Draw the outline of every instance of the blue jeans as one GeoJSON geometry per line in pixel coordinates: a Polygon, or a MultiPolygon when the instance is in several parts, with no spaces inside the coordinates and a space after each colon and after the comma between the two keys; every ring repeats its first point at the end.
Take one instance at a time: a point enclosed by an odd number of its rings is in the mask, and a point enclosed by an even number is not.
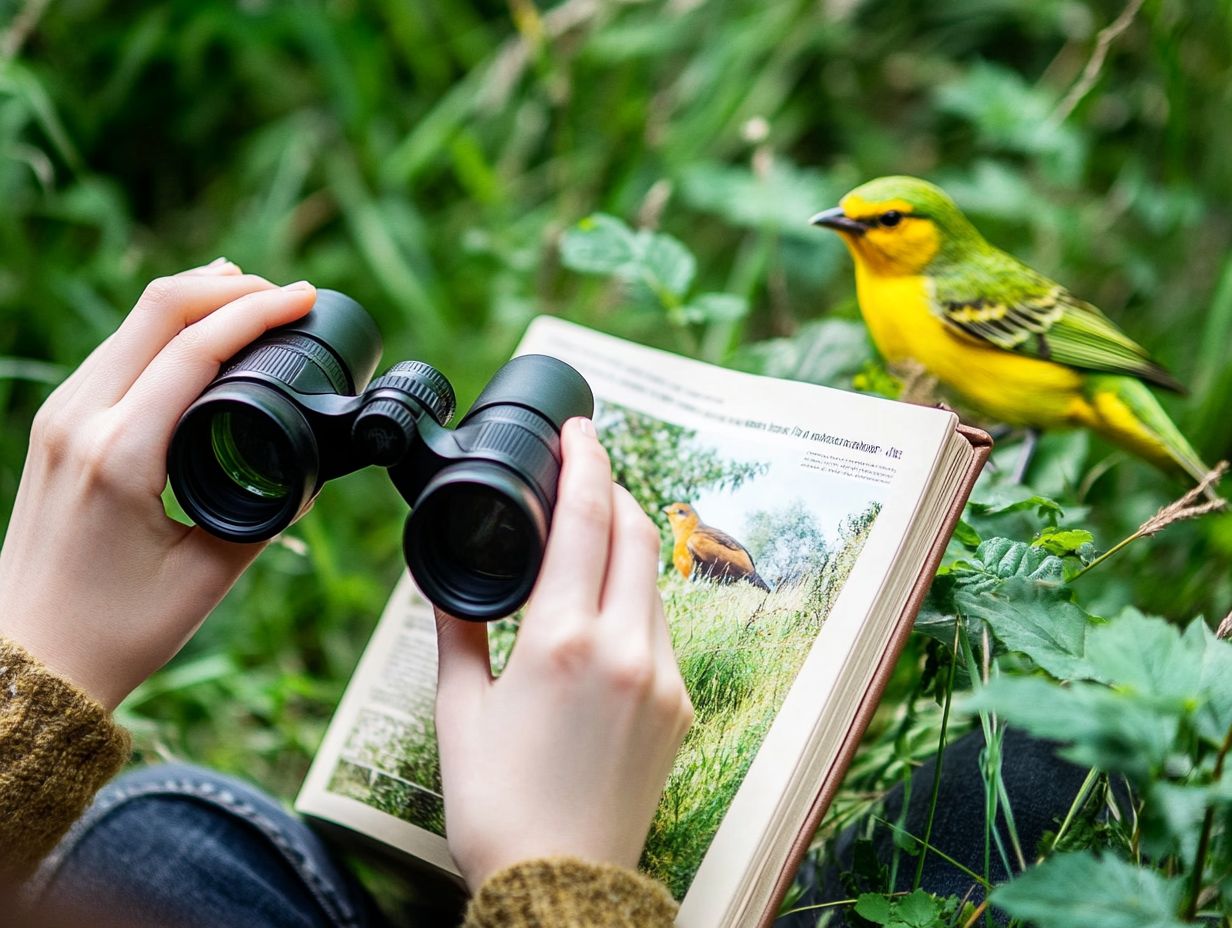
{"type": "MultiPolygon", "coordinates": [[[[400,911],[396,922],[387,921],[365,890],[310,829],[252,786],[204,769],[179,764],[132,771],[104,789],[27,886],[27,897],[36,904],[31,925],[143,928],[150,926],[185,928],[379,928],[459,924],[458,900],[447,897],[400,911]]],[[[1005,776],[1024,850],[1030,860],[1041,835],[1061,821],[1086,772],[1057,758],[1051,746],[1011,731],[1005,745],[1005,776]]],[[[975,732],[950,746],[944,758],[939,808],[930,843],[978,873],[983,869],[983,789],[976,765],[983,737],[975,732]]],[[[841,882],[839,873],[850,868],[858,825],[841,836],[833,858],[803,865],[797,877],[804,890],[799,906],[846,898],[854,888],[841,882]]],[[[932,854],[924,868],[923,887],[937,893],[964,895],[973,883],[966,874],[932,854]]],[[[923,835],[933,764],[917,772],[903,827],[911,834],[923,835]]],[[[818,913],[804,912],[778,920],[776,928],[813,928],[818,913]]],[[[880,826],[873,835],[878,859],[887,861],[891,852],[891,832],[880,826]]],[[[898,788],[887,797],[884,817],[892,822],[900,816],[903,795],[898,788]]],[[[897,889],[908,888],[915,860],[904,856],[897,889]]],[[[1006,878],[994,852],[993,881],[1006,878]]]]}
{"type": "Polygon", "coordinates": [[[186,765],[166,765],[130,772],[104,789],[24,889],[27,904],[32,904],[31,925],[64,925],[197,928],[384,928],[387,924],[369,895],[302,822],[281,809],[271,798],[238,780],[186,765]]]}

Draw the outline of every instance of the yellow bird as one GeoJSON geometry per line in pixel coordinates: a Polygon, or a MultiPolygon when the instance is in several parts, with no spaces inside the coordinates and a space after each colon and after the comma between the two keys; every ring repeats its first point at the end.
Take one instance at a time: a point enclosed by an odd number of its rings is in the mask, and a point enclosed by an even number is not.
{"type": "Polygon", "coordinates": [[[894,176],[873,180],[844,195],[839,206],[814,215],[812,223],[838,231],[854,260],[859,305],[875,345],[888,363],[916,362],[975,409],[1006,424],[1029,428],[1029,447],[1038,429],[1084,427],[1167,471],[1182,471],[1198,482],[1209,470],[1161,407],[1144,382],[1179,391],[1180,384],[1097,308],[1073,296],[1064,288],[987,242],[941,188],[914,177],[894,176]]]}

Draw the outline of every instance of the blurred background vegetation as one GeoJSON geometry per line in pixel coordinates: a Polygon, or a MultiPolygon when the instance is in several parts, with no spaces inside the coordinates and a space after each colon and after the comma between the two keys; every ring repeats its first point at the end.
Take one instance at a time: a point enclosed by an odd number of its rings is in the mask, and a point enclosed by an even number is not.
{"type": "MultiPolygon", "coordinates": [[[[464,407],[537,313],[552,312],[616,334],[746,367],[848,387],[879,382],[856,310],[851,266],[836,237],[806,221],[860,181],[885,173],[914,173],[944,184],[991,239],[1098,304],[1192,388],[1189,397],[1163,400],[1207,460],[1232,452],[1232,119],[1232,1],[935,0],[927,5],[899,0],[571,0],[537,6],[533,1],[177,0],[155,4],[93,0],[0,0],[0,526],[7,525],[33,413],[54,385],[118,324],[148,279],[223,255],[281,283],[302,277],[353,294],[376,316],[386,336],[386,360],[424,357],[453,379],[464,407]],[[742,297],[750,311],[700,319],[673,315],[651,298],[563,268],[558,245],[564,231],[595,210],[675,236],[696,255],[698,288],[742,297]]],[[[140,690],[122,710],[144,752],[177,754],[247,775],[291,796],[400,567],[401,501],[376,471],[331,484],[309,517],[266,553],[181,656],[140,690]]],[[[1232,605],[1232,515],[1176,526],[1084,577],[1084,595],[1112,610],[1126,601],[1171,618],[1222,617],[1232,605]]],[[[1108,547],[1178,491],[1167,479],[1083,436],[1049,438],[1031,478],[1108,547]]]]}

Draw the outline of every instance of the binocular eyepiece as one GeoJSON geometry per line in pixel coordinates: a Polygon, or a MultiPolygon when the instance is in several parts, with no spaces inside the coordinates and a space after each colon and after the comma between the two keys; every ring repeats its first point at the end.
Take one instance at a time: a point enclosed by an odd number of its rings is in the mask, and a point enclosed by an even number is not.
{"type": "Polygon", "coordinates": [[[519,356],[500,368],[454,431],[444,428],[455,412],[456,397],[445,375],[421,361],[400,362],[369,384],[383,348],[375,323],[359,304],[337,291],[319,290],[314,308],[302,319],[271,331],[232,358],[179,421],[170,446],[167,472],[176,498],[193,521],[216,536],[236,542],[260,542],[279,534],[304,512],[325,482],[370,464],[387,467],[394,486],[411,507],[402,538],[406,561],[424,595],[441,609],[462,618],[485,621],[510,614],[525,602],[538,576],[555,501],[560,467],[560,430],[568,418],[593,414],[593,396],[583,377],[563,361],[540,355],[519,356]]]}

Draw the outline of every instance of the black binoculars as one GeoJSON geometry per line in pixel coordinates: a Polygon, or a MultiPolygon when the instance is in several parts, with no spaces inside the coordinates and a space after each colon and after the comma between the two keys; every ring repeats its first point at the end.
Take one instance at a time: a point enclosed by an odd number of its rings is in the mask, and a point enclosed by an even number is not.
{"type": "Polygon", "coordinates": [[[520,355],[499,369],[454,431],[445,428],[457,404],[451,384],[438,370],[420,361],[400,362],[369,384],[383,350],[377,325],[358,303],[337,291],[319,290],[314,308],[302,319],[271,331],[233,357],[179,421],[169,449],[168,472],[174,494],[185,512],[200,526],[218,537],[237,542],[261,542],[286,529],[308,506],[325,482],[371,464],[386,467],[395,487],[412,508],[402,536],[406,562],[424,595],[441,609],[465,619],[487,621],[510,614],[525,602],[537,578],[548,534],[560,470],[560,430],[568,418],[593,414],[593,394],[580,374],[564,362],[542,355],[520,355]]]}

